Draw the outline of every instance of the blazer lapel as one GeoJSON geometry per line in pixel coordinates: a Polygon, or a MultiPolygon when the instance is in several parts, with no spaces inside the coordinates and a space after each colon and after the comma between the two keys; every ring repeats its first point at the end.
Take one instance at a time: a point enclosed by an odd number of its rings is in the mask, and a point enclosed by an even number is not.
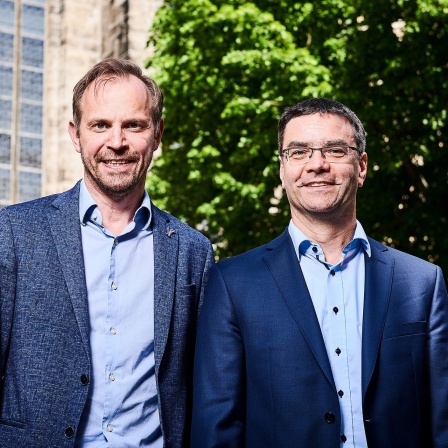
{"type": "Polygon", "coordinates": [[[154,351],[156,372],[158,373],[168,337],[172,313],[176,279],[177,264],[179,241],[177,232],[170,225],[170,216],[162,212],[153,205],[152,208],[153,217],[154,265],[154,318],[155,346],[154,351]]]}
{"type": "Polygon", "coordinates": [[[48,221],[55,243],[61,266],[81,335],[86,351],[89,357],[90,350],[89,335],[89,318],[88,313],[87,290],[85,279],[85,274],[79,214],[79,183],[72,189],[59,195],[53,203],[48,213],[48,221]]]}
{"type": "Polygon", "coordinates": [[[365,290],[363,320],[362,341],[362,395],[364,400],[367,388],[373,374],[379,350],[389,304],[390,299],[393,271],[393,259],[387,255],[388,248],[369,238],[372,250],[371,257],[365,256],[365,290]]]}
{"type": "Polygon", "coordinates": [[[268,253],[263,258],[269,269],[279,290],[289,309],[304,338],[307,342],[315,358],[331,385],[335,388],[335,386],[327,353],[319,324],[312,301],[291,240],[288,232],[286,229],[283,234],[267,246],[268,253]]]}

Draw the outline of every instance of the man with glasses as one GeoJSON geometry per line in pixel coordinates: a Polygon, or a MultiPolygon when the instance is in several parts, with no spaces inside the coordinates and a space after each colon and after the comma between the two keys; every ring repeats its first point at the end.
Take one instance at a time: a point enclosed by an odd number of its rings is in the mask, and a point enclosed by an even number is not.
{"type": "Polygon", "coordinates": [[[239,256],[220,262],[212,268],[199,324],[195,363],[192,444],[195,448],[235,447],[398,448],[448,447],[448,298],[441,269],[432,264],[383,245],[367,236],[356,216],[356,193],[366,179],[367,163],[365,132],[357,116],[344,105],[329,99],[309,99],[286,109],[278,124],[280,177],[290,205],[291,221],[283,234],[268,244],[239,256]]]}

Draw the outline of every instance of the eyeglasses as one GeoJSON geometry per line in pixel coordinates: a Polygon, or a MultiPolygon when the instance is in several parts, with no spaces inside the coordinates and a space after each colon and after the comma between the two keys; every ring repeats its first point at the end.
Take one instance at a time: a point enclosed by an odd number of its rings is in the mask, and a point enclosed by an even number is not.
{"type": "Polygon", "coordinates": [[[358,148],[346,145],[335,145],[333,146],[328,146],[320,148],[302,147],[293,147],[282,150],[282,154],[285,154],[287,161],[292,161],[298,164],[306,164],[313,155],[314,151],[320,151],[323,158],[327,160],[330,163],[343,163],[352,157],[354,153],[361,154],[361,152],[358,148]]]}

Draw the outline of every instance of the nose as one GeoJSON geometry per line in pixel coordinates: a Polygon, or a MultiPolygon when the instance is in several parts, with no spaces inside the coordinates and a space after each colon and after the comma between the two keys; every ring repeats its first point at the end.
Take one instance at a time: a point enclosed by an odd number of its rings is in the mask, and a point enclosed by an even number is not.
{"type": "Polygon", "coordinates": [[[321,150],[319,149],[314,149],[312,152],[311,156],[308,160],[305,166],[308,171],[317,171],[328,170],[329,166],[329,164],[327,160],[323,155],[321,150]]]}
{"type": "Polygon", "coordinates": [[[126,139],[124,130],[120,127],[119,126],[115,126],[110,128],[110,132],[109,136],[108,147],[113,150],[119,150],[125,147],[126,145],[126,139]]]}

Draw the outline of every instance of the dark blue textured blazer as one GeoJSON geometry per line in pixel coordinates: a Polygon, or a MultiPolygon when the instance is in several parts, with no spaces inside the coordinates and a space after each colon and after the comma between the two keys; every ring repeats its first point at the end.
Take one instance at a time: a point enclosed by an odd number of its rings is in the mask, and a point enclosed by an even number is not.
{"type": "MultiPolygon", "coordinates": [[[[79,184],[68,192],[5,208],[0,213],[0,448],[73,447],[76,431],[88,395],[90,368],[90,360],[88,307],[78,207],[79,184]]],[[[153,206],[155,297],[155,367],[162,429],[166,448],[188,446],[191,418],[192,372],[197,316],[203,297],[204,282],[213,259],[211,246],[208,240],[196,231],[153,206]]]]}
{"type": "MultiPolygon", "coordinates": [[[[319,323],[288,231],[270,243],[236,257],[221,261],[212,268],[199,321],[195,363],[192,444],[195,448],[233,447],[274,448],[339,448],[341,443],[341,417],[338,397],[319,323]]],[[[448,448],[448,298],[441,270],[432,264],[390,248],[370,239],[372,257],[365,257],[365,292],[362,339],[362,388],[364,424],[369,448],[448,448]]]]}

